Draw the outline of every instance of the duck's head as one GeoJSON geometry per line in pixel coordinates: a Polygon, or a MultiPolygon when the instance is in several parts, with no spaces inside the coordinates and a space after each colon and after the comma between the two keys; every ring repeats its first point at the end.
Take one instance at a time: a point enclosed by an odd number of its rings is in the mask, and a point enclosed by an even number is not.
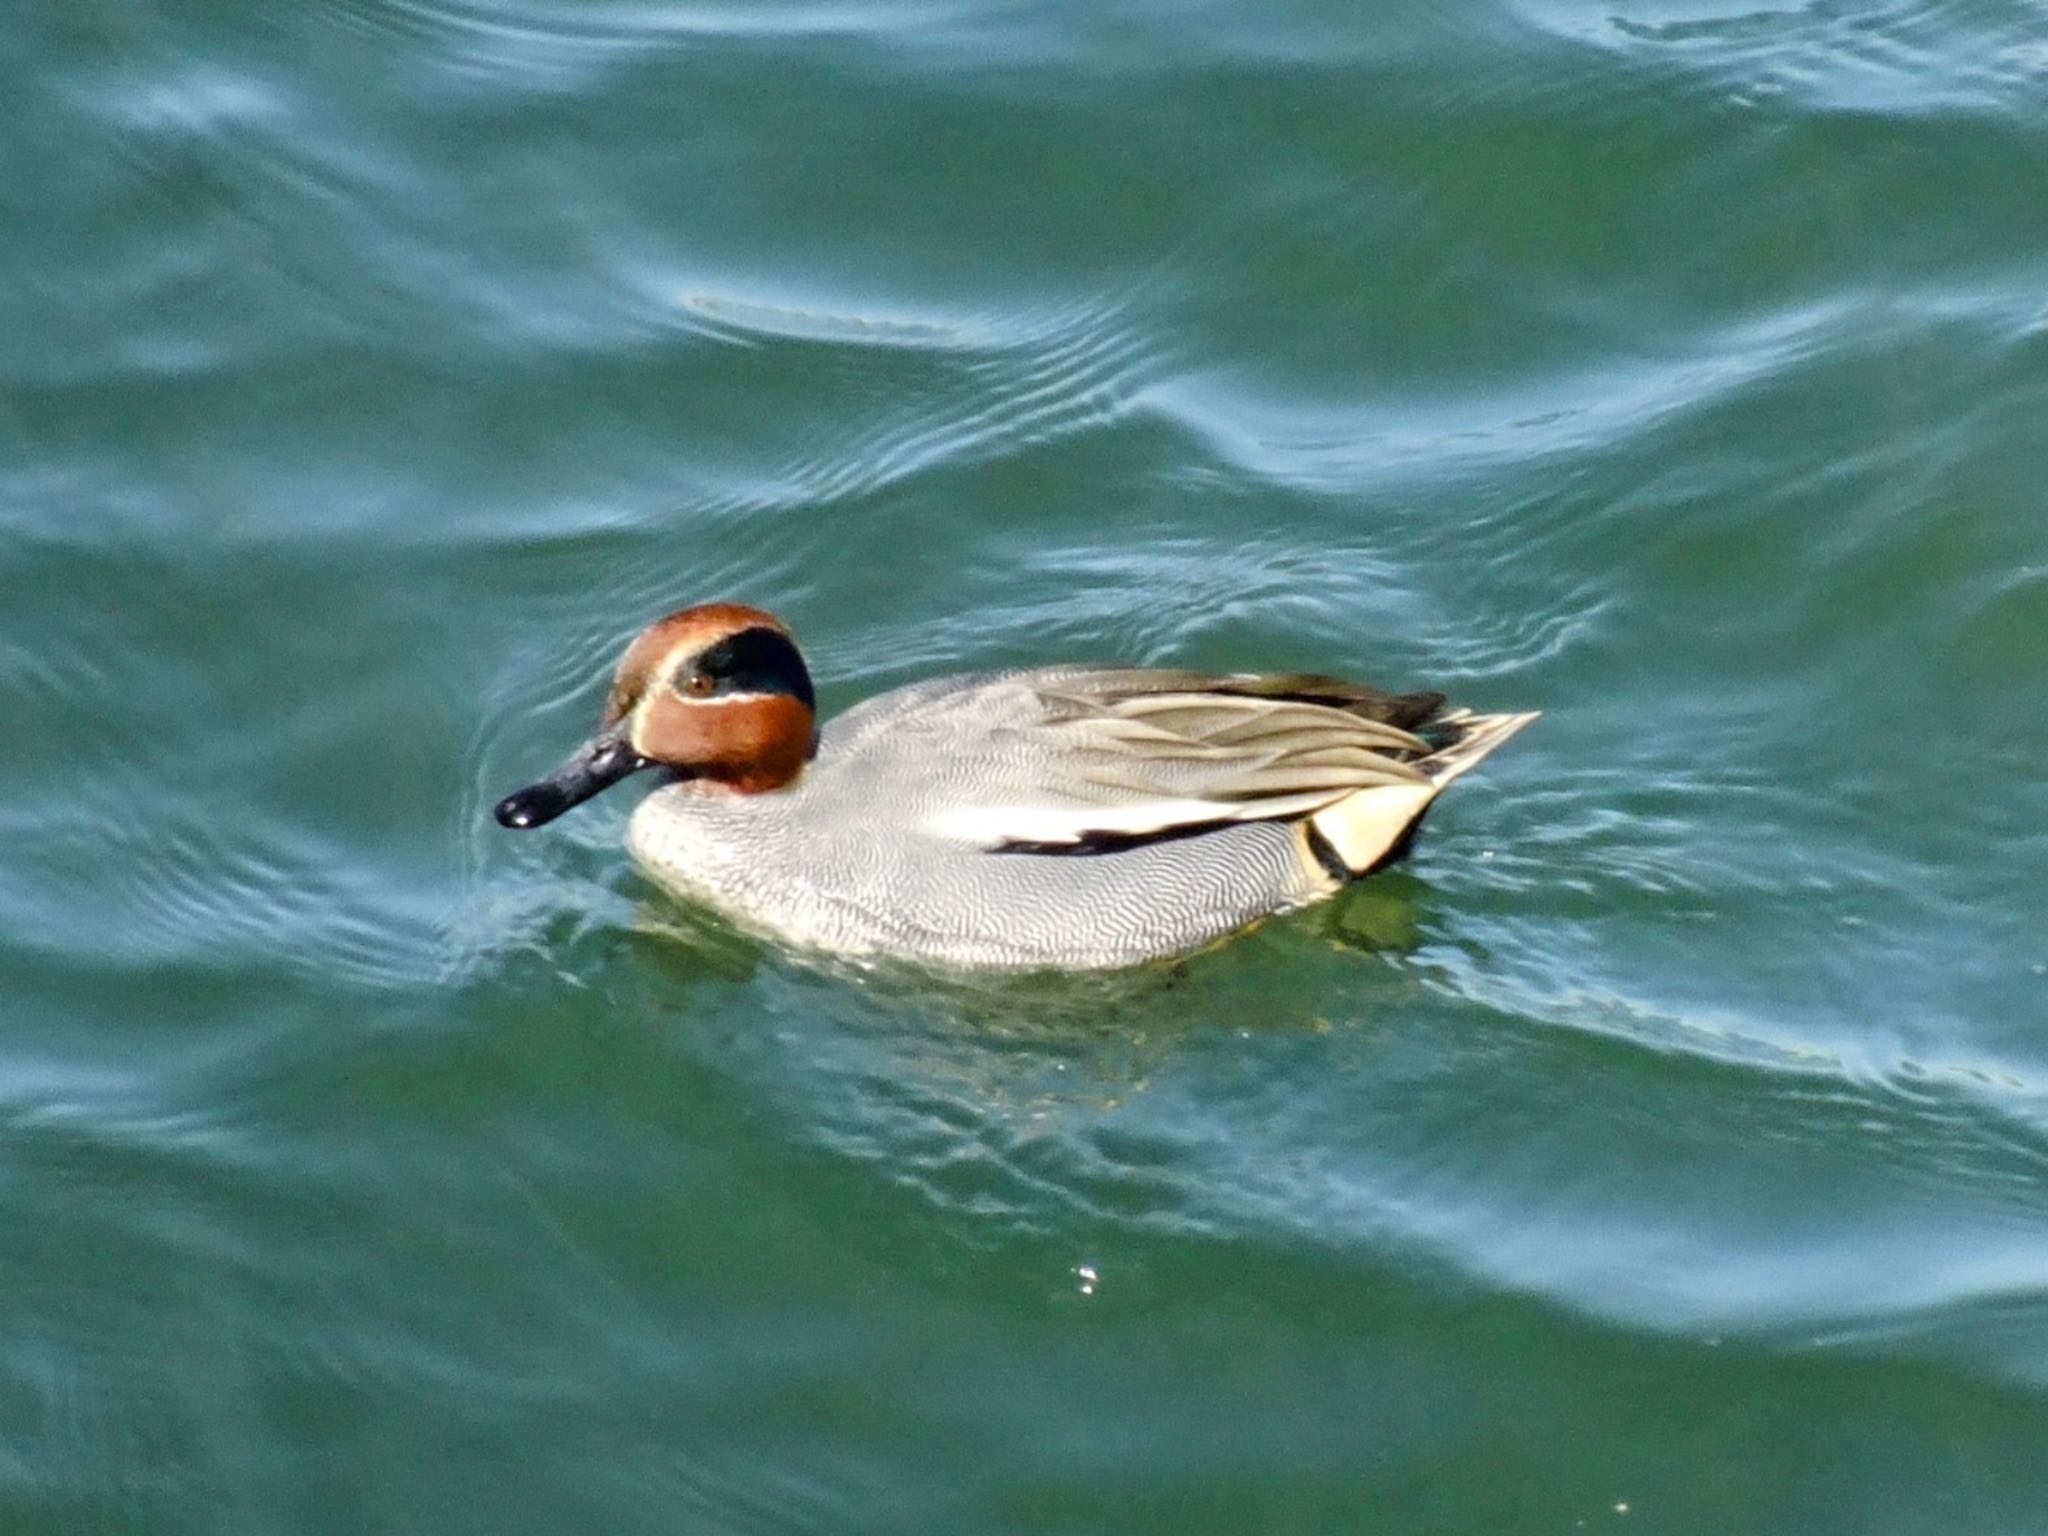
{"type": "Polygon", "coordinates": [[[551,775],[505,798],[495,809],[496,820],[508,828],[537,828],[641,768],[658,767],[731,793],[761,793],[785,787],[798,777],[815,748],[815,699],[806,667],[784,624],[765,611],[731,603],[688,608],[658,620],[635,637],[618,667],[597,732],[551,775]]]}

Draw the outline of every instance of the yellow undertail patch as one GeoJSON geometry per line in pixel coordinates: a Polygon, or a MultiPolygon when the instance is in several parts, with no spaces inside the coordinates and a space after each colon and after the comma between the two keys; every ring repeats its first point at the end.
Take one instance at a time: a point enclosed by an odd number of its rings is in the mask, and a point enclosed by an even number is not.
{"type": "Polygon", "coordinates": [[[1355,876],[1366,872],[1386,859],[1436,796],[1440,786],[1434,783],[1375,786],[1360,790],[1310,816],[1309,823],[1355,876]]]}

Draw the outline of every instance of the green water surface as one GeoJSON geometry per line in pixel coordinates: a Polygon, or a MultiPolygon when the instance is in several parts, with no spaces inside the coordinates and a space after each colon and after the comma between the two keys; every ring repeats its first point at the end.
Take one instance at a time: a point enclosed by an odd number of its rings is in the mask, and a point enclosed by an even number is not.
{"type": "Polygon", "coordinates": [[[2048,1533],[2048,12],[2035,0],[1391,0],[23,0],[0,39],[0,1533],[635,1533],[2048,1533]],[[710,597],[767,604],[795,627],[831,711],[918,676],[1036,660],[1328,670],[1545,717],[1446,799],[1407,867],[1174,969],[986,983],[802,962],[660,897],[618,848],[634,787],[522,838],[487,813],[588,728],[618,645],[651,615],[710,597]]]}

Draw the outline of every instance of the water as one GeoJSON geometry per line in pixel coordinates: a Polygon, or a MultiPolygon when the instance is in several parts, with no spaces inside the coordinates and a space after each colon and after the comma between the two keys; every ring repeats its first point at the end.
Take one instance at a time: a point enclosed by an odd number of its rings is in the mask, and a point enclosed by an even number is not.
{"type": "Polygon", "coordinates": [[[0,1530],[36,1532],[1527,1531],[2044,1532],[2048,1524],[2048,364],[2048,14],[2037,3],[1236,5],[428,0],[121,6],[42,0],[0,39],[0,1284],[0,1530]],[[774,606],[805,642],[829,710],[931,672],[1054,658],[1318,668],[1546,716],[1449,797],[1409,867],[1170,971],[972,983],[796,962],[653,893],[617,849],[629,791],[525,838],[486,813],[588,726],[616,646],[651,614],[713,596],[774,606]]]}

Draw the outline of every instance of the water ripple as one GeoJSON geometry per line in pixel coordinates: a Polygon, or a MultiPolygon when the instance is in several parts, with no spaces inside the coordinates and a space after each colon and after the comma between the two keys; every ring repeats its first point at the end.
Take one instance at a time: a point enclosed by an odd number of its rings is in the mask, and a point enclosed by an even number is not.
{"type": "MultiPolygon", "coordinates": [[[[1691,70],[1711,74],[1727,82],[1738,105],[1755,105],[1785,96],[1819,107],[1860,112],[1936,114],[1970,111],[2011,112],[2032,97],[2044,59],[2040,37],[2021,9],[2001,18],[1994,11],[1907,1],[1846,8],[1819,0],[1804,5],[1774,8],[1739,1],[1726,5],[1679,4],[1651,12],[1604,18],[1643,58],[1676,58],[1691,70]]],[[[1550,15],[1562,19],[1571,12],[1549,7],[1550,15]]]]}
{"type": "MultiPolygon", "coordinates": [[[[1171,973],[1088,986],[907,994],[894,984],[865,1000],[826,1002],[846,1024],[817,1026],[764,1052],[762,1066],[828,1146],[919,1192],[958,1239],[978,1246],[1099,1225],[1227,1242],[1265,1234],[1337,1248],[1422,1254],[1489,1287],[1507,1286],[1657,1330],[1805,1334],[1816,1327],[1881,1332],[1944,1302],[2024,1296],[2042,1280],[2040,1172],[2048,1165],[2048,1085],[1987,1089],[1957,1071],[1904,1066],[1873,1080],[1847,1063],[1747,1036],[1740,1021],[1681,1020],[1598,995],[1501,1002],[1500,1034],[1463,1030],[1424,1049],[1410,996],[1393,1024],[1384,1007],[1406,992],[1400,972],[1363,974],[1336,1022],[1264,1012],[1243,1030],[1183,1025],[1171,973]],[[1844,1296],[1835,1278],[1860,1249],[1888,1252],[1884,1278],[1844,1296]],[[1716,1187],[1747,1183],[1744,1201],[1717,1207],[1688,1187],[1697,1158],[1716,1160],[1716,1187]],[[1827,1171],[1846,1160],[1860,1168],[1858,1220],[1847,1224],[1827,1171]],[[1619,1176],[1589,1135],[1601,1122],[1636,1144],[1631,1171],[1619,1176]],[[1756,1221],[1813,1223],[1804,1239],[1782,1225],[1759,1253],[1741,1235],[1756,1221]],[[1485,1115],[1535,1088],[1547,1100],[1490,1125],[1485,1115]],[[1923,1261],[1901,1261],[1895,1221],[1913,1225],[1923,1261]],[[1344,1092],[1299,1096],[1306,1080],[1344,1084],[1344,1092]],[[1519,1087],[1481,1086],[1506,1071],[1519,1087]]],[[[1286,958],[1238,953],[1198,964],[1209,1003],[1258,994],[1261,972],[1286,958]]],[[[1460,985],[1467,1002],[1497,1006],[1460,985]]]]}

